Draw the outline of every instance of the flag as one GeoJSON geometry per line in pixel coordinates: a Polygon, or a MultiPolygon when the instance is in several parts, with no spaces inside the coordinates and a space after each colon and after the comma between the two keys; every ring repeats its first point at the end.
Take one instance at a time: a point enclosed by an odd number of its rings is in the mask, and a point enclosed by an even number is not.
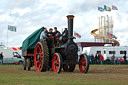
{"type": "Polygon", "coordinates": [[[16,26],[12,26],[8,25],[8,30],[16,32],[16,26]]]}
{"type": "Polygon", "coordinates": [[[107,11],[111,11],[111,8],[106,6],[105,4],[104,6],[104,10],[107,11]]]}
{"type": "Polygon", "coordinates": [[[81,38],[81,35],[75,32],[74,31],[74,35],[79,38],[81,38]]]}
{"type": "Polygon", "coordinates": [[[98,10],[102,12],[105,10],[101,7],[98,7],[98,10]]]}
{"type": "Polygon", "coordinates": [[[118,10],[117,7],[112,5],[112,9],[114,10],[118,10]]]}
{"type": "Polygon", "coordinates": [[[107,34],[108,38],[116,38],[114,39],[118,38],[114,35],[108,32],[107,34]]]}

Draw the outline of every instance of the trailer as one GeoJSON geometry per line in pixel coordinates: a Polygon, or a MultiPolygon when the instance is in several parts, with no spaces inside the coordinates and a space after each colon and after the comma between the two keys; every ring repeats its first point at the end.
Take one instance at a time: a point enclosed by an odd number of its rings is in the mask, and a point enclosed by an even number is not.
{"type": "Polygon", "coordinates": [[[83,47],[82,53],[86,53],[87,55],[91,54],[89,55],[93,54],[94,56],[95,54],[100,52],[103,56],[105,61],[107,59],[111,59],[111,58],[113,55],[114,54],[116,58],[121,58],[119,57],[123,58],[124,54],[128,55],[128,47],[126,46],[93,46],[91,47],[83,47]]]}

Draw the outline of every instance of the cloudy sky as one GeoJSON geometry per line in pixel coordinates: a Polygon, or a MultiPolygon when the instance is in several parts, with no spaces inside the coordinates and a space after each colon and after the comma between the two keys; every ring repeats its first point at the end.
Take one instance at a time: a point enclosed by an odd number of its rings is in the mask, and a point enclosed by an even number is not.
{"type": "Polygon", "coordinates": [[[33,32],[38,29],[44,26],[48,28],[52,27],[52,28],[56,26],[60,32],[61,31],[63,30],[61,29],[67,27],[67,20],[66,16],[69,14],[73,14],[75,16],[74,21],[74,31],[79,32],[77,33],[81,34],[82,38],[78,38],[74,41],[81,42],[82,40],[82,42],[86,41],[87,42],[92,42],[94,41],[94,37],[90,34],[91,30],[98,28],[98,17],[100,16],[104,16],[108,15],[113,17],[114,23],[114,34],[118,37],[117,41],[118,40],[122,46],[128,46],[128,20],[128,0],[1,0],[0,3],[0,42],[4,43],[6,46],[7,42],[7,31],[8,25],[16,26],[17,28],[17,32],[14,32],[8,31],[8,46],[12,46],[13,47],[18,46],[18,47],[22,45],[23,40],[33,32]],[[117,7],[118,9],[117,11],[113,10],[110,12],[101,12],[97,10],[99,5],[101,7],[103,7],[105,5],[112,7],[111,6],[113,5],[117,7]]]}

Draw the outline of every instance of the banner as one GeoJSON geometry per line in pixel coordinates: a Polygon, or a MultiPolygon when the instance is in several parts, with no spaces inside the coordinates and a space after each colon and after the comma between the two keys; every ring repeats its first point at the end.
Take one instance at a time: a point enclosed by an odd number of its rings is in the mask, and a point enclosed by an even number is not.
{"type": "Polygon", "coordinates": [[[12,26],[8,25],[8,30],[11,31],[16,32],[16,26],[12,26]]]}

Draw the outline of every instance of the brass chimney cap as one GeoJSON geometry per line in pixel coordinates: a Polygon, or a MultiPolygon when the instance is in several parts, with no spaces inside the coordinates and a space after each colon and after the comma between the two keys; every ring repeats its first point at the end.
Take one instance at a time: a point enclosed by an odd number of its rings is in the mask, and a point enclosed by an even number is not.
{"type": "Polygon", "coordinates": [[[72,19],[76,16],[72,15],[68,15],[67,17],[68,19],[72,19]]]}

